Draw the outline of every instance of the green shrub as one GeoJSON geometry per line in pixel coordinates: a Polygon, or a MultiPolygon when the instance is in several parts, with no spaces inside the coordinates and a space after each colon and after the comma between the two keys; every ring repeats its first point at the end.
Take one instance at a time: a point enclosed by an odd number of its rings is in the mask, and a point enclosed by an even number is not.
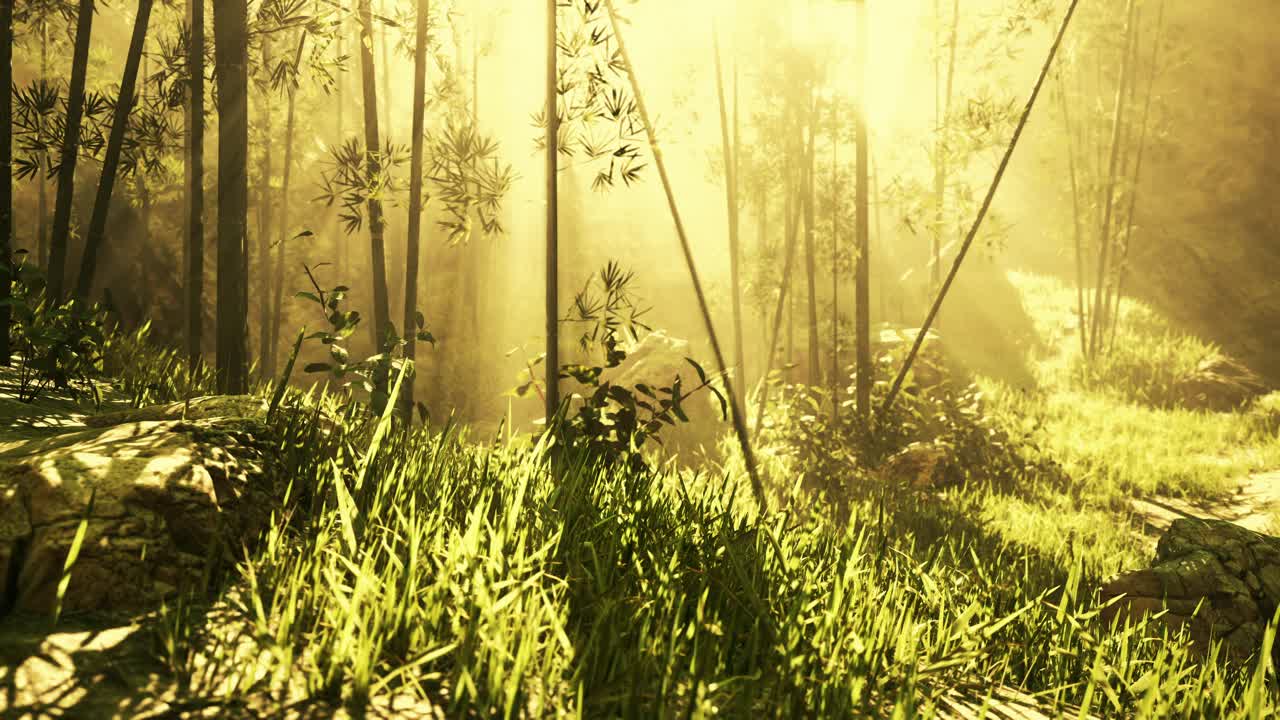
{"type": "Polygon", "coordinates": [[[101,400],[97,379],[100,375],[102,355],[107,338],[105,312],[98,306],[87,306],[77,301],[51,302],[45,297],[45,281],[39,272],[23,263],[19,263],[17,276],[8,303],[12,312],[11,341],[18,367],[18,399],[29,404],[51,389],[69,394],[76,399],[90,399],[97,405],[101,400]]]}

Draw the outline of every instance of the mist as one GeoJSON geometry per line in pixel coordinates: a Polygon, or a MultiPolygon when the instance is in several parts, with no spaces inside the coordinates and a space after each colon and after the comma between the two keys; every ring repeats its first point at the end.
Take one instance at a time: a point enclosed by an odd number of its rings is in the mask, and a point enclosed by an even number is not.
{"type": "Polygon", "coordinates": [[[1280,576],[1280,244],[1276,207],[1280,49],[1270,36],[1280,11],[1241,1],[1123,0],[0,0],[0,79],[13,89],[0,116],[0,392],[0,716],[54,710],[63,717],[977,717],[1273,717],[1280,576]]]}

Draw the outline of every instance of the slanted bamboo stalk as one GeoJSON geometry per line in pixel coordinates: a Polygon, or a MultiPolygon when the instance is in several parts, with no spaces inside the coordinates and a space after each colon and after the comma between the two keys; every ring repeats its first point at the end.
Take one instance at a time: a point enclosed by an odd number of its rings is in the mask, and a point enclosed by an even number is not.
{"type": "Polygon", "coordinates": [[[644,124],[651,151],[662,182],[669,208],[711,346],[717,367],[723,379],[734,428],[743,456],[744,461],[760,511],[767,512],[768,505],[748,436],[742,410],[725,361],[696,266],[691,247],[676,201],[664,159],[643,96],[635,67],[631,60],[612,0],[605,0],[618,50],[629,76],[638,111],[644,124]]]}
{"type": "Polygon", "coordinates": [[[925,321],[922,325],[907,357],[894,381],[879,411],[880,418],[886,416],[897,396],[941,307],[965,259],[988,212],[1015,150],[1025,128],[1080,1],[1072,0],[1067,10],[1016,127],[976,217],[963,242],[925,321]]]}

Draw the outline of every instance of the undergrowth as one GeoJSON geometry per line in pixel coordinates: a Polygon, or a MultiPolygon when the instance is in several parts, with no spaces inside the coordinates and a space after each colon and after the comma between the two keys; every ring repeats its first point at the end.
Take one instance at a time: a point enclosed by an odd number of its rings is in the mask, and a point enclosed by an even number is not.
{"type": "Polygon", "coordinates": [[[277,523],[243,567],[236,591],[226,596],[240,634],[222,645],[240,650],[204,660],[205,673],[187,675],[189,694],[235,696],[261,691],[282,699],[318,698],[359,708],[382,696],[410,697],[459,717],[930,717],[960,697],[978,702],[1004,685],[1034,694],[1046,707],[1116,718],[1144,708],[1144,717],[1245,717],[1253,704],[1271,713],[1267,664],[1256,678],[1215,662],[1197,664],[1179,637],[1153,641],[1153,628],[1115,628],[1102,624],[1080,552],[1054,559],[1007,544],[981,527],[970,503],[855,511],[847,523],[799,506],[761,516],[754,510],[742,476],[650,471],[574,460],[540,445],[476,445],[453,431],[403,430],[388,415],[379,425],[331,405],[327,432],[308,420],[321,411],[296,403],[281,422],[287,425],[281,452],[291,465],[296,514],[277,523]]]}
{"type": "MultiPolygon", "coordinates": [[[[1019,392],[992,382],[906,395],[892,422],[901,431],[862,445],[851,413],[831,422],[821,395],[789,394],[758,447],[773,506],[762,515],[733,453],[715,470],[683,470],[673,463],[608,463],[540,441],[475,442],[463,427],[405,427],[389,410],[377,418],[348,397],[290,391],[273,421],[289,496],[269,530],[210,607],[203,598],[184,598],[161,614],[155,645],[183,691],[176,704],[250,706],[248,698],[269,697],[276,706],[321,702],[358,710],[391,699],[459,717],[937,717],[1015,695],[1053,716],[1275,718],[1275,676],[1268,646],[1247,666],[1196,658],[1187,640],[1157,623],[1118,626],[1104,622],[1095,587],[1101,578],[1139,562],[1132,536],[1114,510],[1119,499],[1135,493],[1210,493],[1246,469],[1280,462],[1274,436],[1280,402],[1267,397],[1246,414],[1213,414],[1161,409],[1069,381],[1070,363],[1043,358],[1040,393],[1019,392]],[[875,462],[921,439],[946,444],[964,456],[964,482],[925,496],[873,485],[875,462]]],[[[162,355],[132,365],[149,369],[119,387],[144,390],[170,366],[162,355]]],[[[199,377],[134,395],[155,399],[199,387],[199,377]]]]}

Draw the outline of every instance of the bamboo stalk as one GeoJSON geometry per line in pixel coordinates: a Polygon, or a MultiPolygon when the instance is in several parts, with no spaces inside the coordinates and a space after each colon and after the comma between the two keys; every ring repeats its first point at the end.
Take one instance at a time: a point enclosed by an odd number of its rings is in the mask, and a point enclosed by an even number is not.
{"type": "Polygon", "coordinates": [[[545,352],[546,374],[546,421],[549,427],[559,409],[558,306],[558,186],[557,169],[558,135],[557,86],[558,77],[557,24],[557,0],[547,0],[547,49],[545,86],[546,100],[546,191],[547,195],[545,253],[545,318],[547,339],[545,352]]]}
{"type": "Polygon", "coordinates": [[[1058,74],[1062,115],[1068,143],[1068,160],[1072,200],[1077,293],[1077,308],[1078,330],[1082,356],[1087,356],[1088,346],[1086,337],[1087,317],[1085,303],[1085,269],[1083,241],[1083,230],[1081,220],[1080,195],[1078,177],[1075,159],[1075,150],[1074,134],[1063,76],[1060,70],[1058,74]]]}
{"type": "Polygon", "coordinates": [[[1072,0],[1051,47],[1003,157],[998,167],[977,215],[937,296],[925,321],[922,325],[907,357],[892,385],[879,413],[882,419],[891,408],[912,365],[967,255],[986,216],[1039,96],[1045,81],[1079,4],[1080,0],[1072,0]]]}
{"type": "MultiPolygon", "coordinates": [[[[729,242],[731,287],[730,289],[735,333],[734,338],[735,366],[740,377],[739,390],[739,402],[745,401],[741,394],[745,384],[744,357],[742,331],[739,273],[739,232],[737,191],[736,144],[730,134],[730,124],[725,92],[718,29],[713,26],[713,44],[717,92],[724,164],[725,195],[729,242]]],[[[735,91],[735,131],[736,135],[736,119],[737,99],[735,91]]]]}
{"type": "Polygon", "coordinates": [[[1111,332],[1113,345],[1117,329],[1124,284],[1128,269],[1128,259],[1131,248],[1131,239],[1134,227],[1138,194],[1137,189],[1140,181],[1147,142],[1150,114],[1160,55],[1159,43],[1164,25],[1166,4],[1162,1],[1158,15],[1156,31],[1152,49],[1146,96],[1132,184],[1121,258],[1118,264],[1118,274],[1115,295],[1115,309],[1113,314],[1111,332]]]}
{"type": "Polygon", "coordinates": [[[1103,215],[1099,235],[1099,253],[1096,272],[1096,281],[1093,315],[1091,319],[1089,352],[1091,357],[1096,357],[1102,350],[1101,335],[1105,322],[1103,318],[1108,300],[1106,296],[1107,277],[1110,266],[1110,257],[1113,240],[1111,233],[1122,131],[1125,112],[1127,108],[1127,87],[1130,71],[1130,50],[1133,41],[1136,0],[1129,0],[1128,25],[1125,54],[1121,72],[1120,86],[1117,90],[1112,121],[1111,143],[1103,204],[1103,215]]]}
{"type": "Polygon", "coordinates": [[[762,513],[768,511],[768,504],[755,462],[738,398],[733,389],[732,379],[729,374],[695,263],[692,251],[676,201],[661,149],[646,107],[635,67],[631,61],[614,5],[613,0],[605,0],[618,50],[629,76],[638,111],[644,124],[653,157],[661,179],[669,208],[681,246],[705,326],[719,370],[723,377],[734,428],[740,445],[746,467],[758,505],[762,513]]]}
{"type": "Polygon", "coordinates": [[[800,204],[798,200],[790,204],[791,217],[786,219],[785,259],[780,286],[780,292],[774,315],[773,327],[766,356],[766,367],[762,382],[762,388],[758,402],[755,426],[755,437],[758,437],[763,427],[763,417],[768,401],[768,381],[774,367],[776,352],[783,321],[783,315],[788,297],[789,286],[793,271],[795,251],[798,238],[800,204]]]}

